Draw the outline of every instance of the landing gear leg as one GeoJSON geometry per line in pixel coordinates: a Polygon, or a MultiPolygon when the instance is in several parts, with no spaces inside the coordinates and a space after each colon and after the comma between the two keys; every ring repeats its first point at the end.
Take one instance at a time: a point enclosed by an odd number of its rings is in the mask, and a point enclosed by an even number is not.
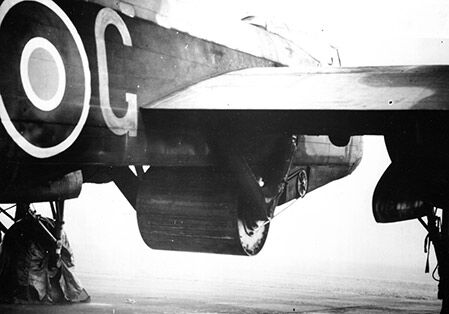
{"type": "Polygon", "coordinates": [[[441,313],[449,313],[449,213],[445,210],[443,210],[441,226],[441,230],[437,239],[433,241],[438,263],[439,282],[438,289],[438,298],[442,300],[442,309],[441,313]]]}
{"type": "Polygon", "coordinates": [[[30,206],[30,204],[28,203],[17,203],[16,206],[16,211],[14,219],[16,222],[21,219],[25,217],[28,213],[30,206]]]}
{"type": "Polygon", "coordinates": [[[433,243],[438,264],[438,273],[439,277],[438,292],[438,299],[442,300],[442,308],[441,313],[449,313],[449,212],[442,210],[441,220],[433,213],[428,216],[428,223],[426,227],[429,233],[429,238],[433,243]]]}
{"type": "Polygon", "coordinates": [[[64,201],[56,201],[54,202],[50,202],[53,218],[55,222],[55,228],[54,235],[56,242],[56,246],[54,258],[51,262],[51,266],[57,266],[59,267],[61,255],[62,245],[62,231],[64,223],[64,201]]]}

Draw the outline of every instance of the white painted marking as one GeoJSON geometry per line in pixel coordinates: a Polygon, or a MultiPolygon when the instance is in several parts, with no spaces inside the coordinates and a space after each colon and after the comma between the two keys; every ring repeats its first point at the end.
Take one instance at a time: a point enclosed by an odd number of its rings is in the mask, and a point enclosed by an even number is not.
{"type": "Polygon", "coordinates": [[[117,117],[113,111],[110,102],[109,81],[107,60],[105,38],[105,31],[108,26],[112,25],[116,27],[120,33],[125,46],[132,47],[132,40],[128,29],[122,18],[113,10],[108,8],[104,8],[97,15],[95,26],[95,30],[99,77],[99,84],[100,104],[105,123],[112,132],[117,135],[123,135],[128,134],[132,137],[137,136],[138,117],[137,116],[137,95],[126,92],[126,100],[128,104],[128,110],[124,117],[117,117]]]}
{"type": "MultiPolygon", "coordinates": [[[[54,45],[46,39],[41,37],[35,37],[26,44],[22,53],[20,64],[20,71],[22,83],[26,94],[29,100],[39,109],[43,111],[51,111],[57,108],[60,104],[64,96],[66,85],[66,74],[63,61],[59,53],[54,45]],[[43,49],[51,56],[56,66],[57,72],[57,77],[53,76],[52,79],[57,79],[57,86],[56,93],[49,99],[42,99],[36,92],[30,80],[30,75],[29,70],[30,60],[33,54],[37,49],[43,49]]],[[[44,77],[43,77],[40,79],[49,79],[44,77]]]]}
{"type": "Polygon", "coordinates": [[[118,5],[119,9],[121,13],[128,16],[132,18],[134,18],[136,14],[135,9],[133,5],[125,2],[119,2],[118,5]]]}
{"type": "Polygon", "coordinates": [[[36,2],[48,8],[62,20],[70,32],[77,47],[81,58],[85,84],[83,107],[80,118],[71,134],[63,141],[55,146],[43,148],[30,143],[15,127],[10,118],[5,106],[2,95],[0,93],[0,118],[7,132],[16,143],[20,147],[29,154],[37,158],[48,158],[56,155],[66,150],[75,142],[82,130],[87,119],[90,106],[91,90],[91,75],[87,55],[82,41],[74,25],[64,11],[51,0],[5,0],[0,6],[0,30],[4,19],[8,12],[16,5],[23,2],[36,2]]]}
{"type": "Polygon", "coordinates": [[[133,174],[137,177],[138,176],[136,168],[136,166],[133,166],[131,165],[127,167],[133,172],[133,174]]]}
{"type": "Polygon", "coordinates": [[[137,95],[132,93],[125,93],[126,101],[128,104],[128,108],[127,115],[124,117],[127,117],[129,126],[129,134],[132,138],[137,136],[137,125],[138,121],[137,112],[138,108],[137,103],[137,95]]]}

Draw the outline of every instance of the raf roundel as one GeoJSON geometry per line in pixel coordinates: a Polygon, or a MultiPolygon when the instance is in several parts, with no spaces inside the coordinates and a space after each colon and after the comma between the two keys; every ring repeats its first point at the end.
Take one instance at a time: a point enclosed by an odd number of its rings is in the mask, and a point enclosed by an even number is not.
{"type": "Polygon", "coordinates": [[[91,78],[87,55],[82,41],[75,27],[65,12],[52,1],[48,0],[5,0],[0,6],[0,70],[4,73],[11,73],[7,80],[0,80],[0,118],[5,129],[17,145],[30,155],[37,158],[49,158],[64,152],[73,144],[80,134],[87,120],[91,95],[91,78]]]}
{"type": "Polygon", "coordinates": [[[55,46],[50,43],[47,39],[40,37],[36,37],[27,42],[21,56],[20,65],[20,75],[23,87],[27,97],[31,102],[35,106],[39,109],[45,111],[52,111],[60,105],[64,95],[66,86],[66,75],[63,61],[55,46]]]}

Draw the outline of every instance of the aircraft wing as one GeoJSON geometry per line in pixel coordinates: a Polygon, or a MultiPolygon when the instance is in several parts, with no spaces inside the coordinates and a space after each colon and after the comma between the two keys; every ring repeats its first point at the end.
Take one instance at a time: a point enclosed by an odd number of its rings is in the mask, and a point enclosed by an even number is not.
{"type": "Polygon", "coordinates": [[[320,68],[309,70],[283,67],[273,68],[255,68],[235,71],[203,81],[143,107],[147,109],[159,109],[256,110],[303,110],[386,111],[397,110],[401,111],[420,110],[449,110],[449,66],[435,66],[397,66],[375,67],[339,68],[320,68]]]}

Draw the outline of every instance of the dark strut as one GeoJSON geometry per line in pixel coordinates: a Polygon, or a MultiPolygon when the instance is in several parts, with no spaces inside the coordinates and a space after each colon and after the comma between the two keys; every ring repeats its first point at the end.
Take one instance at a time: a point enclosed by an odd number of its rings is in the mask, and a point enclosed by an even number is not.
{"type": "MultiPolygon", "coordinates": [[[[428,236],[426,238],[425,249],[425,253],[429,254],[430,243],[433,243],[436,257],[438,263],[435,270],[432,274],[433,277],[437,268],[438,270],[439,279],[434,277],[435,280],[439,281],[438,288],[438,299],[442,300],[442,308],[441,313],[449,313],[449,215],[446,210],[442,210],[441,219],[437,214],[437,209],[427,216],[427,225],[422,218],[418,219],[428,232],[428,236]]],[[[429,272],[429,262],[427,257],[426,269],[426,273],[429,272]]]]}
{"type": "Polygon", "coordinates": [[[429,221],[431,239],[433,243],[438,263],[439,284],[438,285],[438,298],[442,300],[442,308],[441,313],[449,313],[449,213],[444,209],[442,215],[442,220],[440,230],[437,229],[437,225],[435,222],[435,217],[432,217],[429,221]]]}

